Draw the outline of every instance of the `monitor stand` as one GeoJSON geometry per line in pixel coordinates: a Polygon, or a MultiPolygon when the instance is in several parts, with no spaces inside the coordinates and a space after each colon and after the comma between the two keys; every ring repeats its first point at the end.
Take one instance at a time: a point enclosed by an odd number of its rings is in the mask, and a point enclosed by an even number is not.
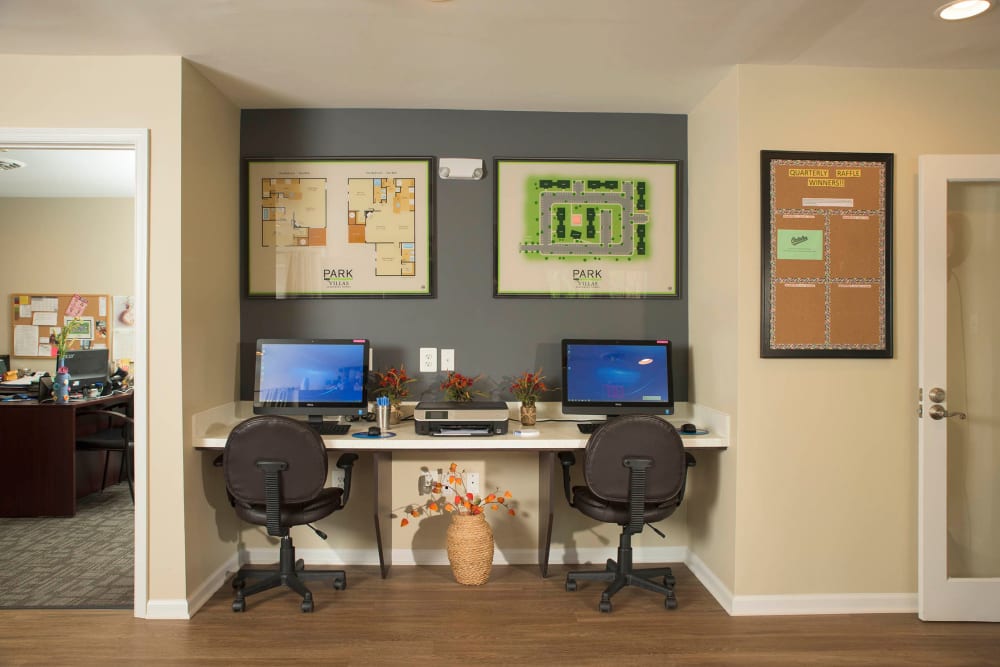
{"type": "Polygon", "coordinates": [[[307,420],[307,424],[321,435],[341,435],[346,433],[350,430],[350,425],[345,423],[343,424],[338,421],[324,421],[322,415],[308,415],[307,420]]]}

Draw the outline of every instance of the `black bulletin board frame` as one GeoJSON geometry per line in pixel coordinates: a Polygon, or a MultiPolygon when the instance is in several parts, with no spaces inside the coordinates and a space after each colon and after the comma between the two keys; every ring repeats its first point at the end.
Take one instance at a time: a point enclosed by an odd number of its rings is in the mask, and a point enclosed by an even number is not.
{"type": "Polygon", "coordinates": [[[761,155],[761,358],[892,358],[892,309],[893,153],[806,152],[762,150],[761,155]]]}

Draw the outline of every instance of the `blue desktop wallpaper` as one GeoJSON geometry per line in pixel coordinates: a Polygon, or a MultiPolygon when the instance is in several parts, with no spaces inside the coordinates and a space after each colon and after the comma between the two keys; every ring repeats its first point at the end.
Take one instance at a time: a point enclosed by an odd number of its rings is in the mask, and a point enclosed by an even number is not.
{"type": "Polygon", "coordinates": [[[567,385],[564,389],[570,401],[615,402],[669,401],[666,347],[656,345],[573,345],[568,349],[567,385]]]}
{"type": "Polygon", "coordinates": [[[362,399],[365,379],[364,370],[364,344],[296,344],[263,344],[259,381],[260,401],[268,403],[356,403],[362,399]]]}

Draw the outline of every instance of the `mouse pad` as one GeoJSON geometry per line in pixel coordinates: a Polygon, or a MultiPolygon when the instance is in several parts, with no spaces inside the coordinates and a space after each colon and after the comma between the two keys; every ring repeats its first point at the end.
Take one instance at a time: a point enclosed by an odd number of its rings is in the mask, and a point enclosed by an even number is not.
{"type": "Polygon", "coordinates": [[[355,438],[372,439],[379,439],[395,437],[397,433],[391,432],[383,433],[379,435],[370,435],[366,432],[356,432],[351,435],[355,438]]]}
{"type": "Polygon", "coordinates": [[[708,434],[708,430],[701,429],[697,429],[694,433],[689,432],[687,433],[681,432],[678,428],[677,430],[678,434],[682,436],[697,435],[704,435],[708,434]]]}

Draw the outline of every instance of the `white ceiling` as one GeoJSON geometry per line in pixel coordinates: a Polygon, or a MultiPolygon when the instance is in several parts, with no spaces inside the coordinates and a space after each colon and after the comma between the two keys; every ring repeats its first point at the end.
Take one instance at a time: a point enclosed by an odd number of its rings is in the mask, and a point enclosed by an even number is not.
{"type": "MultiPolygon", "coordinates": [[[[599,112],[688,113],[734,64],[909,68],[1000,68],[1000,10],[995,8],[976,19],[949,23],[935,18],[934,11],[944,0],[89,0],[0,0],[0,54],[117,55],[181,55],[194,63],[239,108],[425,108],[599,112]]],[[[81,176],[93,170],[78,167],[69,173],[81,176]]]]}
{"type": "Polygon", "coordinates": [[[24,163],[23,167],[11,170],[0,170],[0,197],[134,197],[135,159],[133,150],[55,149],[11,149],[0,152],[0,161],[15,160],[24,163]]]}

